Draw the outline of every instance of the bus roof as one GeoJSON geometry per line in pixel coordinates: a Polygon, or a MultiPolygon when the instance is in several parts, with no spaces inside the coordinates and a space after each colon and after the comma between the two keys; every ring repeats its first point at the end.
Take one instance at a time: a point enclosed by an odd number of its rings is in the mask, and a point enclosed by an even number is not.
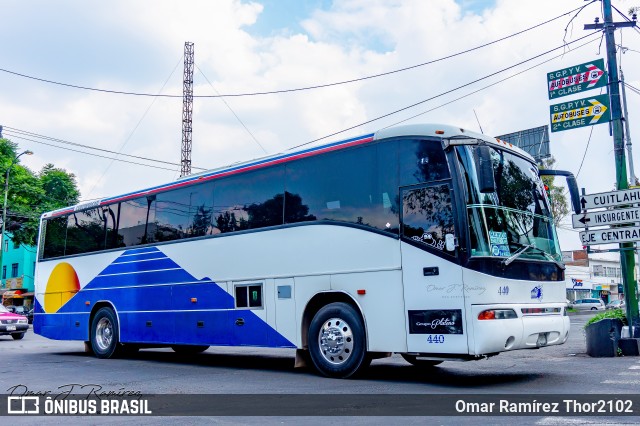
{"type": "Polygon", "coordinates": [[[236,163],[180,178],[176,181],[124,194],[83,203],[49,212],[43,214],[43,218],[51,217],[131,199],[210,180],[222,177],[291,161],[297,159],[368,143],[373,141],[395,137],[412,136],[434,136],[443,138],[464,137],[481,140],[495,147],[513,151],[519,155],[535,162],[529,154],[513,145],[504,141],[457,127],[447,125],[427,124],[412,124],[386,128],[373,133],[334,142],[306,147],[301,147],[294,150],[236,163]]]}

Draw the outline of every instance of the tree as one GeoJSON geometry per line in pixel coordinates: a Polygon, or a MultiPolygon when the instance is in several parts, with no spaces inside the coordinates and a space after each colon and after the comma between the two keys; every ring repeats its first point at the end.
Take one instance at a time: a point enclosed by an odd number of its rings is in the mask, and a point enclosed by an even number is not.
{"type": "Polygon", "coordinates": [[[6,229],[12,233],[11,239],[17,244],[36,245],[39,226],[39,217],[45,212],[76,204],[79,200],[80,195],[74,175],[51,164],[45,165],[40,172],[36,174],[26,167],[20,165],[20,159],[11,167],[13,161],[20,151],[18,145],[7,139],[0,139],[0,173],[3,178],[2,185],[4,189],[4,178],[6,174],[7,168],[11,166],[9,182],[7,204],[7,220],[6,229]]]}
{"type": "MultiPolygon", "coordinates": [[[[565,191],[563,187],[554,184],[554,176],[543,176],[542,179],[544,183],[548,188],[549,201],[554,223],[557,227],[560,223],[569,213],[569,207],[565,195],[565,191]]],[[[551,157],[541,160],[538,165],[540,169],[553,169],[556,161],[552,155],[551,157]]]]}

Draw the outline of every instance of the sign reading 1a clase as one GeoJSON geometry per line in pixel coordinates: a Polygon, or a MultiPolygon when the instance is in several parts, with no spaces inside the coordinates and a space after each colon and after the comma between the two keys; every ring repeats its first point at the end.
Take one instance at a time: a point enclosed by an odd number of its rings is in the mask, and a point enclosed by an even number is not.
{"type": "Polygon", "coordinates": [[[590,62],[547,73],[548,95],[549,99],[580,93],[580,92],[605,86],[607,82],[605,75],[604,59],[598,59],[590,62]]]}

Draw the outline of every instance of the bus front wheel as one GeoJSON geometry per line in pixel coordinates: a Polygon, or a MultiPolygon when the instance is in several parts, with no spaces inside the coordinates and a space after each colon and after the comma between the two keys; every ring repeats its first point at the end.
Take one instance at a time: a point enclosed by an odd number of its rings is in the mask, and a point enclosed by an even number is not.
{"type": "Polygon", "coordinates": [[[309,327],[308,338],[309,351],[313,364],[320,373],[328,377],[339,378],[347,378],[352,376],[368,365],[371,359],[367,356],[364,326],[361,317],[351,305],[344,303],[331,303],[321,308],[314,317],[309,327]]]}
{"type": "Polygon", "coordinates": [[[92,349],[96,357],[101,358],[110,358],[116,355],[120,349],[117,317],[111,308],[104,307],[98,310],[92,321],[91,332],[91,336],[90,340],[92,349]]]}

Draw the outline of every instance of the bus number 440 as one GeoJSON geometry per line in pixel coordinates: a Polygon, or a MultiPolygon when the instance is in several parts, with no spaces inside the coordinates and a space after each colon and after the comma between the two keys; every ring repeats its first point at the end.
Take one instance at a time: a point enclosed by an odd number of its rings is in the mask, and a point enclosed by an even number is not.
{"type": "Polygon", "coordinates": [[[429,335],[427,338],[427,343],[444,343],[445,339],[444,335],[429,335]]]}

